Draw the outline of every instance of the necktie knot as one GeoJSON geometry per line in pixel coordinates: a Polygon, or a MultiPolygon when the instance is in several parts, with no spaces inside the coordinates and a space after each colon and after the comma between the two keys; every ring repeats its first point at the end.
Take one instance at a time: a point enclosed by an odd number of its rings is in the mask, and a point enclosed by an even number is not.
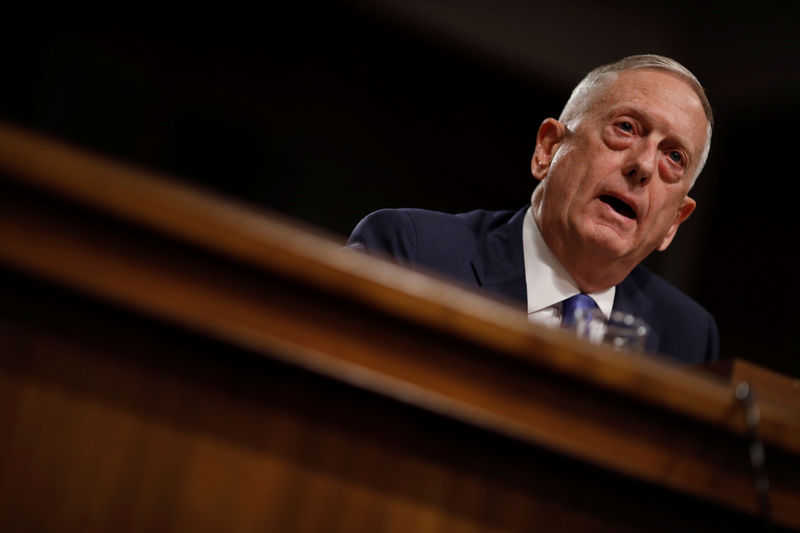
{"type": "Polygon", "coordinates": [[[597,308],[597,305],[591,297],[583,293],[580,293],[566,299],[562,303],[562,326],[567,327],[572,327],[575,323],[575,315],[578,310],[588,310],[597,308]]]}

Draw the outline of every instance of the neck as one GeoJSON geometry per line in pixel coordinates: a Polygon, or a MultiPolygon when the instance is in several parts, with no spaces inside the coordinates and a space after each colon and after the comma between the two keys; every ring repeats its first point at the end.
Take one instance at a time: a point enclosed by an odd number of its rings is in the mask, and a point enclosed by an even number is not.
{"type": "Polygon", "coordinates": [[[605,264],[596,258],[575,257],[575,254],[561,253],[552,248],[554,254],[574,280],[581,291],[588,294],[608,289],[621,283],[633,268],[622,267],[618,264],[605,264]],[[590,267],[586,267],[587,263],[590,267]]]}
{"type": "Polygon", "coordinates": [[[581,291],[588,294],[605,290],[620,284],[637,265],[623,258],[604,256],[594,251],[584,243],[570,241],[564,238],[559,238],[548,224],[543,221],[540,213],[534,204],[533,209],[534,218],[544,241],[555,257],[575,282],[581,291]]]}

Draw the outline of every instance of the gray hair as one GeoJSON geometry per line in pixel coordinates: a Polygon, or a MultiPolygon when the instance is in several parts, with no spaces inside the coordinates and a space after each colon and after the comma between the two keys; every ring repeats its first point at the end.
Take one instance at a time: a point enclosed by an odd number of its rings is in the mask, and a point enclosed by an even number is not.
{"type": "Polygon", "coordinates": [[[685,67],[671,58],[652,54],[642,54],[629,56],[613,63],[600,66],[592,70],[578,83],[564,107],[558,120],[568,125],[588,111],[594,102],[595,92],[614,79],[610,76],[623,71],[641,69],[656,69],[674,73],[689,84],[699,98],[704,111],[707,123],[706,141],[695,174],[692,178],[690,186],[694,184],[705,164],[710,150],[711,138],[713,127],[713,113],[704,89],[696,77],[685,67]]]}

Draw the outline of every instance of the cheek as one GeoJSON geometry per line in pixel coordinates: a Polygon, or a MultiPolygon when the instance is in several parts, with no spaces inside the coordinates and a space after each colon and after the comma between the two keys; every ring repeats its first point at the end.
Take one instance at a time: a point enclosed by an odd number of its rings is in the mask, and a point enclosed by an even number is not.
{"type": "Polygon", "coordinates": [[[611,133],[604,132],[601,139],[605,147],[613,151],[619,151],[624,150],[631,147],[634,141],[629,137],[623,137],[617,136],[611,133]]]}
{"type": "Polygon", "coordinates": [[[577,183],[586,181],[598,166],[602,166],[602,155],[595,146],[583,143],[563,147],[556,155],[553,161],[553,165],[557,167],[558,171],[562,178],[574,185],[577,183]]]}
{"type": "Polygon", "coordinates": [[[680,195],[673,190],[663,187],[659,187],[650,198],[650,209],[655,215],[652,222],[653,227],[660,233],[664,232],[671,226],[677,215],[681,204],[681,198],[686,194],[681,191],[680,195]]]}
{"type": "Polygon", "coordinates": [[[568,157],[562,157],[553,167],[551,177],[552,178],[551,188],[561,203],[566,206],[575,196],[580,194],[582,188],[581,184],[583,180],[580,175],[581,169],[575,165],[575,161],[568,157]]]}
{"type": "Polygon", "coordinates": [[[675,184],[679,182],[686,171],[677,167],[673,164],[665,157],[662,157],[658,163],[659,176],[666,182],[671,184],[675,184]]]}

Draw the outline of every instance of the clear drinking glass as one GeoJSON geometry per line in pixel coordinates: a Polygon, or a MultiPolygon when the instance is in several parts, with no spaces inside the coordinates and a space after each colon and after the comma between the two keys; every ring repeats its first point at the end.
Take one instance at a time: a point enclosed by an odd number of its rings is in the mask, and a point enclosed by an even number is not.
{"type": "Polygon", "coordinates": [[[643,351],[650,328],[643,320],[633,315],[620,311],[613,311],[607,320],[599,309],[578,309],[575,313],[573,330],[578,336],[596,344],[605,344],[618,349],[624,349],[634,351],[643,351]]]}

